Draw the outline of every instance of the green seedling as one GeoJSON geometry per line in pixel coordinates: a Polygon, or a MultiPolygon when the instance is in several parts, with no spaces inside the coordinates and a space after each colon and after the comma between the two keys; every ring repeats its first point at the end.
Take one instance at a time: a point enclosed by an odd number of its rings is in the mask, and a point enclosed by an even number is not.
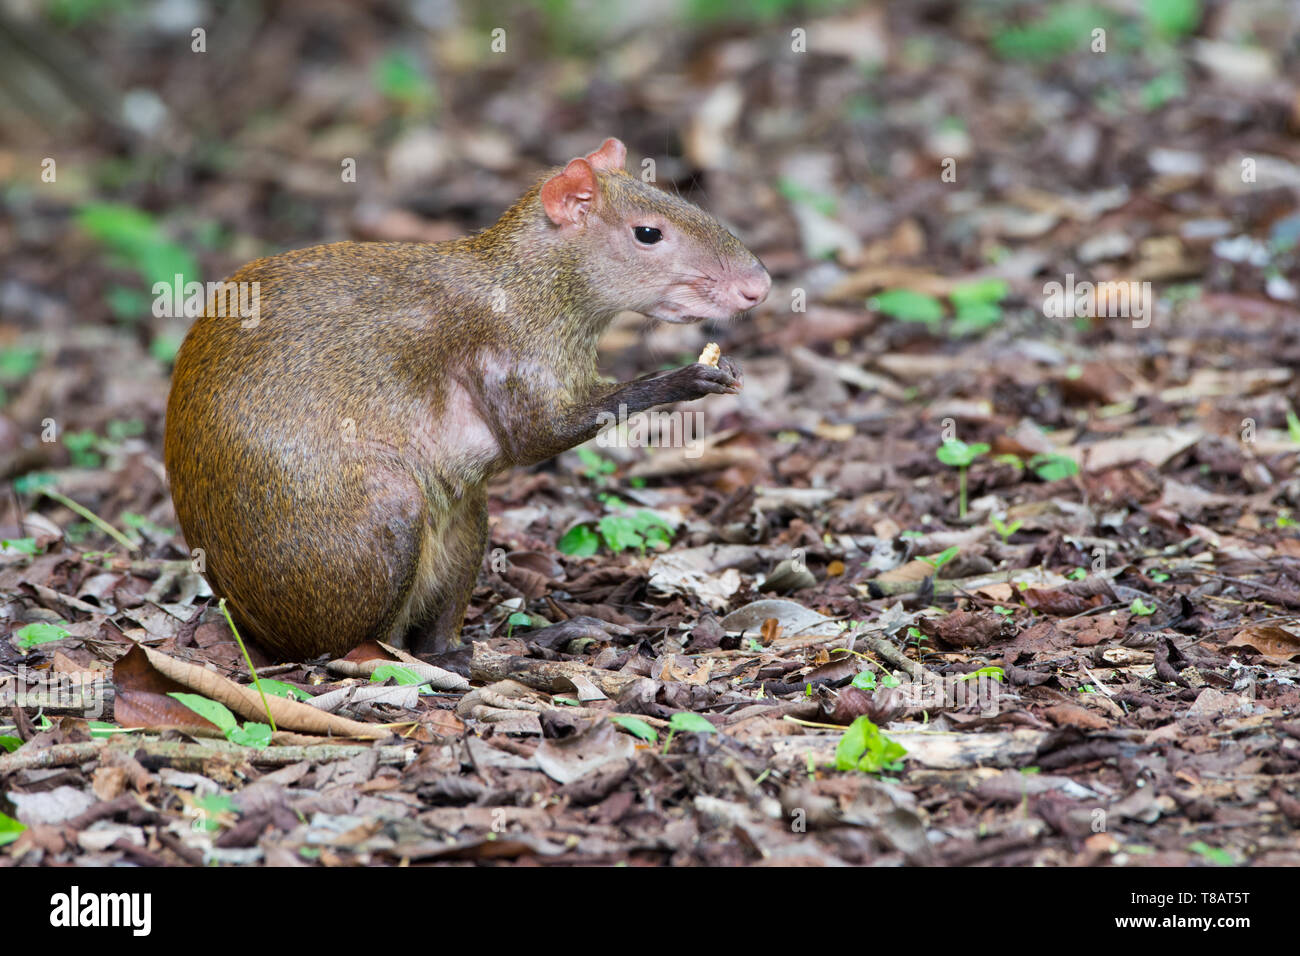
{"type": "Polygon", "coordinates": [[[967,469],[977,457],[986,453],[991,449],[987,443],[968,444],[962,441],[950,439],[945,441],[936,451],[936,456],[941,463],[957,468],[959,472],[959,515],[964,518],[967,513],[967,488],[966,475],[967,469]]]}
{"type": "MultiPolygon", "coordinates": [[[[172,240],[150,214],[128,205],[105,203],[83,205],[78,214],[78,226],[107,248],[112,263],[135,271],[146,287],[151,291],[155,283],[164,282],[171,285],[179,273],[184,281],[201,281],[197,260],[185,248],[172,240]]],[[[116,318],[133,322],[150,313],[153,298],[142,289],[113,286],[106,291],[106,301],[116,318]]]]}
{"type": "Polygon", "coordinates": [[[838,742],[835,753],[835,769],[843,771],[855,770],[870,773],[879,773],[883,771],[899,772],[903,766],[902,761],[908,752],[902,745],[882,734],[877,726],[864,715],[855,719],[838,742]]]}
{"type": "MultiPolygon", "coordinates": [[[[865,692],[873,691],[877,689],[877,678],[875,673],[869,670],[865,670],[858,673],[851,682],[851,686],[865,692]]],[[[809,685],[809,691],[811,691],[811,685],[809,685]]]]}
{"type": "Polygon", "coordinates": [[[1001,683],[1005,681],[1005,673],[1002,668],[995,666],[985,666],[965,675],[960,676],[958,679],[962,681],[967,681],[986,677],[1001,683]]]}
{"type": "Polygon", "coordinates": [[[437,90],[414,55],[404,50],[389,50],[376,63],[373,73],[374,88],[384,97],[409,111],[430,111],[438,102],[437,90]]]}
{"type": "Polygon", "coordinates": [[[270,745],[273,728],[269,725],[256,722],[246,722],[241,726],[231,711],[221,703],[195,694],[172,691],[169,695],[200,716],[217,726],[229,741],[238,745],[251,747],[255,749],[264,749],[270,745]]]}
{"type": "Polygon", "coordinates": [[[267,694],[288,699],[302,701],[309,701],[313,696],[294,685],[273,679],[261,678],[252,682],[252,686],[267,694]]]}
{"type": "Polygon", "coordinates": [[[905,289],[892,289],[884,292],[867,300],[867,307],[903,322],[918,322],[933,326],[942,321],[944,313],[943,306],[939,300],[931,296],[905,289]]]}
{"type": "Polygon", "coordinates": [[[1112,16],[1105,10],[1085,4],[1067,3],[1051,7],[1043,16],[1022,26],[1001,28],[992,38],[993,49],[1004,59],[1040,62],[1057,60],[1073,52],[1087,52],[1088,40],[1095,28],[1111,28],[1112,16]]]}
{"type": "Polygon", "coordinates": [[[1152,569],[1147,572],[1147,576],[1153,581],[1159,583],[1163,583],[1170,580],[1170,575],[1163,571],[1156,569],[1152,569]]]}
{"type": "Polygon", "coordinates": [[[674,736],[678,732],[689,732],[709,734],[717,733],[717,729],[707,720],[699,715],[692,712],[677,712],[672,715],[669,721],[669,733],[664,743],[663,754],[667,754],[674,736]]]}
{"type": "Polygon", "coordinates": [[[777,188],[781,195],[791,202],[805,206],[824,216],[830,217],[836,214],[838,203],[834,196],[809,189],[798,181],[787,177],[781,177],[777,183],[777,188]]]}
{"type": "Polygon", "coordinates": [[[633,716],[621,714],[610,715],[610,720],[636,737],[651,744],[658,743],[658,734],[655,729],[643,720],[633,716]]]}
{"type": "Polygon", "coordinates": [[[221,828],[217,818],[221,815],[237,811],[232,796],[224,793],[211,793],[194,799],[193,806],[197,812],[195,814],[195,826],[205,832],[214,832],[221,828]]]}
{"type": "Polygon", "coordinates": [[[1006,617],[1013,617],[1015,613],[1015,608],[1007,608],[1000,605],[995,605],[992,610],[997,614],[1006,617]]]}
{"type": "Polygon", "coordinates": [[[1014,520],[1008,524],[1003,522],[995,516],[991,516],[990,521],[993,526],[995,531],[999,534],[1004,543],[1023,526],[1023,521],[1019,519],[1014,520]]]}
{"type": "Polygon", "coordinates": [[[1139,598],[1135,598],[1130,608],[1131,613],[1138,616],[1149,616],[1155,613],[1157,609],[1155,606],[1148,606],[1139,598]]]}
{"type": "Polygon", "coordinates": [[[1003,317],[1001,301],[1010,292],[1006,280],[990,278],[962,284],[952,289],[949,296],[955,310],[955,319],[949,331],[951,335],[958,336],[984,329],[998,323],[1003,317]]]}
{"type": "Polygon", "coordinates": [[[15,635],[18,639],[18,646],[21,651],[25,652],[41,644],[60,640],[71,636],[69,631],[58,625],[46,622],[36,622],[24,626],[16,631],[15,635]]]}
{"type": "Polygon", "coordinates": [[[37,545],[35,537],[25,537],[27,538],[8,539],[0,540],[0,548],[7,550],[11,550],[21,554],[34,555],[37,553],[37,545]]]}
{"type": "Polygon", "coordinates": [[[1289,440],[1293,443],[1300,444],[1300,419],[1292,409],[1288,408],[1286,414],[1287,428],[1289,440]]]}
{"type": "MultiPolygon", "coordinates": [[[[248,651],[239,633],[227,606],[227,599],[223,597],[219,600],[218,608],[224,616],[245,661],[252,682],[258,691],[265,712],[268,718],[269,732],[274,733],[277,728],[266,698],[266,693],[260,686],[258,676],[248,651]]],[[[269,733],[266,738],[269,744],[269,733]]]]}
{"type": "Polygon", "coordinates": [[[1067,456],[1056,454],[1036,454],[1029,459],[1028,466],[1042,481],[1049,482],[1071,477],[1079,473],[1079,468],[1077,462],[1067,456]]]}
{"type": "Polygon", "coordinates": [[[383,664],[376,668],[370,675],[370,682],[375,683],[383,683],[390,679],[394,680],[399,686],[416,686],[420,694],[428,694],[433,693],[432,687],[410,669],[397,664],[383,664]]]}
{"type": "Polygon", "coordinates": [[[1084,580],[1088,576],[1088,571],[1082,567],[1076,567],[1066,574],[1066,577],[1071,580],[1078,581],[1084,580]]]}
{"type": "Polygon", "coordinates": [[[583,446],[575,450],[583,466],[579,473],[599,487],[604,487],[608,484],[609,478],[618,468],[615,462],[602,456],[590,448],[583,446]]]}
{"type": "Polygon", "coordinates": [[[1212,847],[1201,841],[1196,841],[1188,846],[1188,850],[1201,856],[1208,861],[1220,866],[1236,866],[1236,861],[1232,854],[1226,849],[1212,847]]]}
{"type": "Polygon", "coordinates": [[[959,553],[959,546],[955,545],[946,549],[937,555],[920,557],[920,560],[932,566],[936,574],[959,553]]]}
{"type": "Polygon", "coordinates": [[[537,626],[533,617],[525,612],[513,612],[507,619],[507,638],[512,637],[514,627],[532,627],[537,626]]]}
{"type": "Polygon", "coordinates": [[[27,828],[24,824],[0,811],[0,846],[4,846],[17,840],[27,828]]]}

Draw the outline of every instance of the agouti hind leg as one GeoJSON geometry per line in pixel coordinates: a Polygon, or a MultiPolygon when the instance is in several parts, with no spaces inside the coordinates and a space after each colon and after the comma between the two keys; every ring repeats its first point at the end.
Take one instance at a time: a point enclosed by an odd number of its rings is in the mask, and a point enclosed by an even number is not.
{"type": "Polygon", "coordinates": [[[419,564],[412,587],[406,618],[410,631],[401,639],[412,652],[419,654],[445,653],[459,646],[461,628],[483,559],[487,540],[486,491],[482,486],[463,490],[460,497],[452,500],[443,521],[428,523],[422,544],[419,564]]]}

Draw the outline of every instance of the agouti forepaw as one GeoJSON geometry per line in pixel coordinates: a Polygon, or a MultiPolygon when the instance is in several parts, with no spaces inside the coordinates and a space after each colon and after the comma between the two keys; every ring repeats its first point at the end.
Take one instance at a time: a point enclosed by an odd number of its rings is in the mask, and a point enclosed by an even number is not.
{"type": "Polygon", "coordinates": [[[678,370],[674,377],[678,377],[684,393],[681,400],[689,400],[711,394],[733,394],[739,392],[743,386],[743,376],[738,365],[728,357],[722,357],[717,367],[696,363],[678,370]]]}

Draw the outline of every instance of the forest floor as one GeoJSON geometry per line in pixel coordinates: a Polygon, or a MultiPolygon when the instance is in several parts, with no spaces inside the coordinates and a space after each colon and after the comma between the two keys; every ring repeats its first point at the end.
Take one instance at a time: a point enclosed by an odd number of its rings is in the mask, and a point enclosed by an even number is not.
{"type": "Polygon", "coordinates": [[[386,30],[336,8],[317,29],[350,37],[349,62],[316,75],[291,9],[261,34],[277,50],[205,79],[163,56],[132,58],[129,38],[110,33],[95,45],[121,86],[165,88],[176,115],[196,115],[206,95],[277,120],[223,131],[227,149],[271,161],[136,179],[93,140],[70,150],[63,191],[6,197],[17,227],[3,229],[0,454],[14,488],[0,520],[0,698],[0,863],[342,865],[462,861],[580,864],[1300,865],[1300,85],[1286,31],[1263,29],[1287,4],[1223,5],[1191,36],[1112,12],[1110,53],[1056,49],[1061,30],[1030,15],[991,26],[967,12],[940,26],[902,4],[810,21],[806,60],[778,55],[787,27],[756,34],[703,33],[680,49],[668,31],[616,48],[591,87],[572,83],[577,54],[509,68],[452,60],[438,77],[444,124],[410,125],[367,147],[377,109],[418,102],[419,84],[396,67],[373,103],[343,92],[372,83],[360,51],[386,43],[386,30]],[[457,655],[423,663],[372,645],[344,660],[281,665],[253,651],[278,724],[274,735],[228,624],[188,557],[162,475],[161,436],[170,364],[184,324],[148,316],[131,250],[191,258],[213,279],[259,254],[328,238],[440,239],[486,224],[550,161],[594,149],[605,135],[623,135],[634,156],[659,156],[660,176],[733,225],[774,274],[773,295],[751,316],[722,328],[615,326],[602,345],[602,368],[620,379],[692,360],[710,339],[745,368],[745,391],[679,408],[699,443],[680,448],[598,443],[492,484],[490,543],[457,655]],[[370,193],[333,189],[336,156],[354,148],[388,174],[370,193]],[[94,206],[115,168],[115,200],[150,210],[125,226],[121,207],[94,206]],[[548,125],[585,107],[589,118],[558,140],[548,125]],[[1241,7],[1254,10],[1255,42],[1242,45],[1241,7]],[[672,79],[650,91],[636,81],[648,71],[672,79]],[[38,441],[47,418],[61,440],[38,441]]]}

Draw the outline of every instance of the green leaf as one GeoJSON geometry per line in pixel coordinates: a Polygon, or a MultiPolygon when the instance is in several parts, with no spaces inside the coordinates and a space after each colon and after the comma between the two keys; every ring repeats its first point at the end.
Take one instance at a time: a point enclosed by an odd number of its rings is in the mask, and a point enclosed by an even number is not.
{"type": "Polygon", "coordinates": [[[0,847],[13,842],[18,839],[19,835],[27,829],[25,825],[0,811],[0,847]]]}
{"type": "Polygon", "coordinates": [[[992,303],[969,303],[957,307],[954,321],[950,329],[950,335],[959,336],[985,329],[995,325],[1003,319],[1003,310],[999,305],[992,303]]]}
{"type": "Polygon", "coordinates": [[[1170,102],[1186,95],[1186,83],[1182,73],[1176,70],[1168,70],[1156,76],[1142,87],[1139,93],[1139,98],[1144,110],[1149,111],[1156,110],[1170,102]]]}
{"type": "Polygon", "coordinates": [[[868,300],[868,307],[898,320],[912,322],[937,323],[943,318],[944,310],[939,300],[931,296],[905,289],[895,289],[886,291],[868,300]]]}
{"type": "Polygon", "coordinates": [[[376,668],[370,676],[370,681],[376,683],[382,683],[390,679],[395,680],[400,686],[419,686],[424,680],[408,668],[394,664],[383,664],[376,668]]]}
{"type": "Polygon", "coordinates": [[[1079,581],[1085,579],[1088,573],[1086,569],[1081,567],[1076,567],[1065,576],[1072,580],[1079,581]]]}
{"type": "Polygon", "coordinates": [[[658,735],[655,729],[643,720],[633,716],[620,714],[610,715],[610,720],[640,739],[653,744],[658,742],[658,735]]]}
{"type": "Polygon", "coordinates": [[[959,680],[966,681],[983,677],[987,677],[1000,682],[1004,682],[1005,676],[1005,672],[1001,667],[993,666],[986,666],[964,675],[958,678],[959,680]]]}
{"type": "Polygon", "coordinates": [[[224,733],[229,735],[230,731],[237,729],[238,723],[232,712],[224,705],[200,695],[180,692],[172,692],[167,695],[173,697],[188,708],[215,725],[224,733]]]}
{"type": "Polygon", "coordinates": [[[35,347],[14,346],[8,348],[0,349],[0,380],[11,382],[25,379],[38,365],[42,356],[41,350],[35,347]]]}
{"type": "Polygon", "coordinates": [[[931,556],[923,556],[919,559],[930,565],[937,571],[954,558],[959,553],[960,548],[957,544],[946,549],[937,555],[931,556]]]}
{"type": "Polygon", "coordinates": [[[1155,606],[1144,605],[1140,597],[1134,600],[1129,610],[1134,614],[1140,616],[1149,616],[1154,614],[1157,609],[1155,606]]]}
{"type": "Polygon", "coordinates": [[[126,728],[122,728],[110,723],[102,721],[88,721],[88,725],[92,739],[108,739],[117,735],[135,732],[135,729],[126,728]]]}
{"type": "Polygon", "coordinates": [[[703,717],[692,712],[677,712],[672,715],[669,722],[670,729],[676,732],[716,733],[717,729],[713,724],[703,717]]]}
{"type": "Polygon", "coordinates": [[[833,217],[837,210],[837,201],[834,196],[808,189],[796,180],[786,177],[781,177],[777,183],[777,188],[781,195],[792,202],[809,207],[824,216],[833,217]]]}
{"type": "Polygon", "coordinates": [[[1288,436],[1291,442],[1296,444],[1300,444],[1300,419],[1292,409],[1288,408],[1286,414],[1288,436]]]}
{"type": "Polygon", "coordinates": [[[607,459],[588,447],[583,446],[576,449],[576,453],[584,466],[582,474],[590,479],[596,479],[606,475],[611,474],[617,470],[617,466],[614,461],[607,459]]]}
{"type": "Polygon", "coordinates": [[[419,62],[413,55],[405,51],[395,50],[385,54],[377,63],[374,72],[374,82],[378,91],[387,98],[411,107],[430,107],[438,101],[436,89],[419,62]]]}
{"type": "Polygon", "coordinates": [[[180,274],[184,281],[199,281],[200,274],[197,262],[186,249],[168,238],[162,229],[148,213],[125,204],[93,203],[80,208],[77,221],[81,228],[108,248],[119,262],[136,271],[150,290],[156,281],[174,282],[174,275],[180,274]]]}
{"type": "Polygon", "coordinates": [[[980,443],[968,444],[959,440],[950,439],[945,441],[936,451],[936,456],[940,462],[953,467],[967,467],[978,457],[988,452],[991,447],[986,443],[980,443]]]}
{"type": "Polygon", "coordinates": [[[57,625],[46,622],[36,622],[22,627],[15,633],[21,649],[26,650],[41,644],[63,639],[70,636],[70,632],[57,625]]]}
{"type": "Polygon", "coordinates": [[[1111,19],[1106,11],[1089,5],[1075,4],[1062,4],[1052,8],[1046,15],[1022,27],[1013,27],[1001,30],[992,39],[993,48],[1002,58],[1035,61],[1055,60],[1071,53],[1087,53],[1090,48],[1091,31],[1096,28],[1107,28],[1111,19]]]}
{"type": "Polygon", "coordinates": [[[998,278],[987,278],[958,285],[951,290],[949,297],[955,306],[998,303],[1009,294],[1009,285],[1005,280],[998,278]]]}
{"type": "Polygon", "coordinates": [[[1037,454],[1030,458],[1028,465],[1041,480],[1048,482],[1064,479],[1078,474],[1079,470],[1078,464],[1071,458],[1058,454],[1037,454]]]}
{"type": "Polygon", "coordinates": [[[271,727],[267,724],[252,722],[247,722],[241,727],[228,730],[226,734],[227,739],[238,745],[252,747],[258,749],[264,749],[270,745],[272,736],[271,727]]]}
{"type": "Polygon", "coordinates": [[[162,364],[172,364],[175,360],[184,336],[174,334],[160,333],[149,344],[150,355],[162,364]]]}
{"type": "Polygon", "coordinates": [[[1221,866],[1236,866],[1236,860],[1230,852],[1224,849],[1212,847],[1201,841],[1196,841],[1188,846],[1188,850],[1198,854],[1209,861],[1221,866]]]}
{"type": "Polygon", "coordinates": [[[901,769],[900,760],[908,753],[902,745],[882,734],[877,726],[865,716],[860,716],[852,723],[838,742],[835,753],[835,768],[843,771],[854,770],[877,773],[885,769],[901,769]]]}
{"type": "Polygon", "coordinates": [[[557,544],[558,550],[562,553],[573,556],[584,557],[596,554],[599,549],[600,537],[589,525],[581,524],[575,526],[563,535],[557,544]]]}
{"type": "Polygon", "coordinates": [[[1165,39],[1174,40],[1194,32],[1200,22],[1202,13],[1200,0],[1145,0],[1143,11],[1147,20],[1156,34],[1165,39]]]}
{"type": "Polygon", "coordinates": [[[863,691],[874,691],[877,687],[877,679],[875,673],[869,670],[865,670],[858,673],[852,680],[851,686],[863,691]]]}
{"type": "Polygon", "coordinates": [[[312,699],[311,695],[294,685],[284,682],[267,678],[260,678],[252,683],[255,688],[259,688],[266,694],[289,699],[295,699],[301,701],[308,701],[312,699]]]}
{"type": "Polygon", "coordinates": [[[36,539],[33,537],[24,537],[26,538],[8,539],[0,540],[0,546],[7,550],[12,550],[16,552],[31,555],[35,555],[37,551],[36,539]]]}
{"type": "Polygon", "coordinates": [[[1022,527],[1023,520],[1017,519],[1009,523],[1005,523],[995,516],[991,516],[990,521],[996,531],[1004,541],[1006,540],[1022,527]]]}
{"type": "Polygon", "coordinates": [[[22,744],[21,738],[9,735],[0,735],[0,749],[11,753],[18,749],[22,744]]]}

